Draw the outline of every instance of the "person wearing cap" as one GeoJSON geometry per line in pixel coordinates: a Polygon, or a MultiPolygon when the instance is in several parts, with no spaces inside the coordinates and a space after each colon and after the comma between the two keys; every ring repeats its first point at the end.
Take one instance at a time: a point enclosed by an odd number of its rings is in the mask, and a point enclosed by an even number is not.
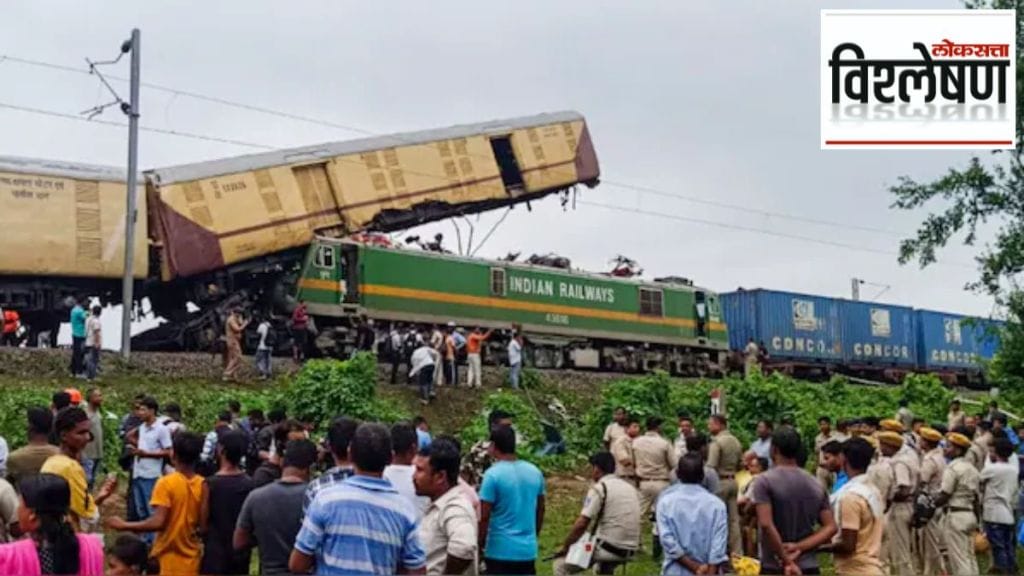
{"type": "MultiPolygon", "coordinates": [[[[939,446],[944,436],[937,430],[929,427],[924,427],[919,430],[919,448],[922,455],[919,483],[921,492],[934,496],[941,492],[943,474],[946,467],[946,462],[943,448],[939,446]]],[[[942,552],[945,547],[945,539],[943,531],[944,518],[941,510],[938,510],[920,530],[921,544],[918,549],[918,564],[925,576],[936,576],[947,572],[942,552]]]]}
{"type": "Polygon", "coordinates": [[[964,457],[971,446],[971,440],[962,434],[953,432],[946,435],[947,445],[945,455],[952,460],[944,470],[941,482],[941,490],[935,500],[936,507],[946,507],[945,532],[949,562],[948,571],[952,576],[974,575],[979,573],[974,546],[974,536],[978,528],[978,523],[975,511],[980,481],[979,471],[964,457]]]}
{"type": "Polygon", "coordinates": [[[708,429],[713,438],[709,444],[706,465],[714,469],[719,479],[719,490],[717,495],[724,501],[727,507],[729,522],[729,551],[739,553],[742,549],[742,542],[737,501],[738,495],[738,487],[734,476],[742,467],[743,448],[739,441],[728,428],[728,419],[722,414],[713,414],[708,420],[708,429]]]}
{"type": "MultiPolygon", "coordinates": [[[[671,443],[661,434],[660,429],[663,421],[660,417],[652,416],[647,419],[645,434],[634,439],[632,444],[635,470],[638,480],[641,509],[641,525],[649,520],[653,520],[653,513],[660,494],[668,487],[678,461],[671,443]]],[[[657,525],[654,524],[653,538],[654,558],[660,556],[660,541],[657,536],[657,525]]]]}
{"type": "Polygon", "coordinates": [[[83,398],[82,393],[77,389],[73,388],[69,388],[64,390],[68,395],[70,400],[70,406],[79,406],[82,402],[83,398]]]}
{"type": "Polygon", "coordinates": [[[911,524],[913,516],[913,505],[912,498],[919,481],[919,462],[916,453],[906,445],[900,422],[887,420],[882,423],[883,431],[878,434],[880,449],[883,456],[888,459],[888,466],[891,471],[891,486],[887,495],[886,530],[888,536],[887,555],[887,563],[891,574],[902,576],[913,576],[915,572],[912,556],[912,535],[911,524]]]}

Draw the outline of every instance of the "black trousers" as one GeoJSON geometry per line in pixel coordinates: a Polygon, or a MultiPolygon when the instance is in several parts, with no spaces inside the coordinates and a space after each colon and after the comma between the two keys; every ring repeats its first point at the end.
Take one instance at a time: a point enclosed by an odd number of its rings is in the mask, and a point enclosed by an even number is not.
{"type": "Polygon", "coordinates": [[[84,351],[85,337],[72,337],[72,355],[70,368],[72,376],[77,376],[84,373],[84,351]]]}
{"type": "Polygon", "coordinates": [[[486,570],[487,576],[517,576],[521,575],[532,576],[536,574],[536,560],[524,561],[508,561],[485,558],[486,570]]]}

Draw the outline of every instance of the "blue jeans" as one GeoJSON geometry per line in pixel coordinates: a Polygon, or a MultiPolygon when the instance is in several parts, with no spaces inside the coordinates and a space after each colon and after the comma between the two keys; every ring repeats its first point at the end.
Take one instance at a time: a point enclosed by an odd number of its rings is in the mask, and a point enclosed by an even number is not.
{"type": "Polygon", "coordinates": [[[993,566],[1001,570],[1005,573],[1016,573],[1015,540],[1015,526],[1010,524],[1001,524],[984,522],[984,530],[991,546],[993,566]]]}
{"type": "MultiPolygon", "coordinates": [[[[157,479],[139,478],[133,478],[131,487],[133,499],[133,505],[135,509],[136,515],[139,521],[148,519],[152,514],[152,510],[150,506],[150,501],[157,479]]],[[[154,533],[145,533],[140,535],[140,538],[152,545],[154,538],[154,533]]]]}
{"type": "Polygon", "coordinates": [[[515,364],[510,366],[509,378],[512,388],[516,389],[520,388],[519,387],[520,374],[522,366],[521,364],[515,364]]]}
{"type": "Polygon", "coordinates": [[[432,391],[434,380],[434,368],[433,364],[422,368],[417,374],[419,388],[422,400],[429,402],[432,391]]]}
{"type": "Polygon", "coordinates": [[[94,487],[95,479],[100,466],[100,460],[96,459],[82,458],[81,463],[86,475],[88,486],[90,490],[94,487]]]}
{"type": "Polygon", "coordinates": [[[96,347],[85,347],[85,372],[88,380],[92,380],[96,378],[98,374],[100,362],[100,349],[96,347]]]}
{"type": "Polygon", "coordinates": [[[271,364],[271,349],[264,349],[262,350],[257,350],[255,359],[256,367],[261,376],[268,378],[272,377],[271,364]]]}

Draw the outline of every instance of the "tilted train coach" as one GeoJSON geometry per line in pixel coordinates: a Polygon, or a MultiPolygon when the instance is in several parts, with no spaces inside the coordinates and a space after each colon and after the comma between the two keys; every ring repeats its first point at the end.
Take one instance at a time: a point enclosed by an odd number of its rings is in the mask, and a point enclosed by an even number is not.
{"type": "MultiPolygon", "coordinates": [[[[720,375],[729,346],[717,295],[709,290],[678,282],[649,282],[520,263],[485,260],[424,251],[389,248],[320,237],[310,247],[298,287],[298,297],[307,302],[310,313],[316,317],[320,335],[317,340],[333,355],[346,356],[354,345],[353,322],[362,316],[385,323],[447,324],[507,330],[516,325],[529,339],[527,364],[544,368],[581,368],[626,371],[661,369],[680,375],[720,375]]],[[[501,358],[507,333],[494,338],[492,356],[501,358]]]]}
{"type": "MultiPolygon", "coordinates": [[[[170,321],[138,341],[138,346],[168,349],[204,349],[216,341],[227,307],[289,308],[288,280],[294,281],[304,253],[315,234],[344,235],[365,230],[392,231],[453,216],[475,213],[568,191],[580,184],[593,188],[599,181],[598,161],[584,117],[574,112],[562,112],[292,149],[145,171],[145,194],[141,195],[134,268],[141,282],[135,294],[149,299],[154,313],[170,321]],[[200,308],[190,313],[187,302],[200,308]]],[[[0,164],[0,222],[5,226],[0,242],[0,305],[19,309],[33,331],[55,328],[67,313],[63,297],[76,293],[101,296],[104,302],[119,302],[123,248],[117,243],[124,220],[124,175],[108,169],[9,159],[0,164]],[[27,185],[40,179],[43,190],[27,185]]]]}

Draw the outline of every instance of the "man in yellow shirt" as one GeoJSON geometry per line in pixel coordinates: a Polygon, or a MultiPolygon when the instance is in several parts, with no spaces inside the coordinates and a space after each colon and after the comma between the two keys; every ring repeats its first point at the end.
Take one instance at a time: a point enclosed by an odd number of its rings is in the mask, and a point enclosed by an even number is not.
{"type": "Polygon", "coordinates": [[[159,479],[155,485],[150,503],[154,513],[147,519],[137,522],[128,522],[120,518],[112,518],[106,522],[107,529],[142,533],[151,532],[159,533],[149,554],[159,562],[161,576],[193,576],[199,573],[202,550],[202,545],[198,535],[203,478],[195,473],[195,467],[202,453],[204,438],[198,434],[182,431],[175,436],[172,456],[175,472],[159,479]]]}
{"type": "Polygon", "coordinates": [[[81,464],[81,453],[93,438],[90,428],[91,424],[85,411],[76,407],[69,407],[58,412],[53,426],[60,442],[60,453],[47,459],[39,473],[48,473],[60,476],[68,483],[71,493],[70,507],[72,523],[77,531],[92,532],[98,527],[99,507],[113,493],[117,486],[116,476],[110,476],[94,498],[88,491],[88,483],[85,471],[81,464]]]}

